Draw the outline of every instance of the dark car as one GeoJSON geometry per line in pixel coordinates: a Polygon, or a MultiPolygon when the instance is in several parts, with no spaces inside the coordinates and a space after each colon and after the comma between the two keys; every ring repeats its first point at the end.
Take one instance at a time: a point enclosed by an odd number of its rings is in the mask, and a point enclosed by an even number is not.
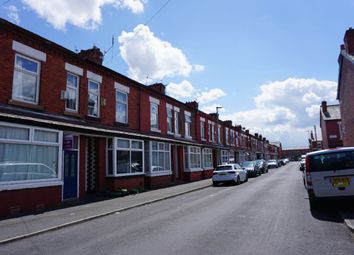
{"type": "Polygon", "coordinates": [[[253,176],[255,177],[260,175],[261,173],[260,169],[256,161],[246,161],[241,163],[242,168],[244,168],[247,172],[248,177],[253,176]]]}
{"type": "Polygon", "coordinates": [[[257,162],[259,168],[260,168],[261,173],[263,174],[268,172],[268,166],[265,160],[261,159],[255,161],[257,162]]]}

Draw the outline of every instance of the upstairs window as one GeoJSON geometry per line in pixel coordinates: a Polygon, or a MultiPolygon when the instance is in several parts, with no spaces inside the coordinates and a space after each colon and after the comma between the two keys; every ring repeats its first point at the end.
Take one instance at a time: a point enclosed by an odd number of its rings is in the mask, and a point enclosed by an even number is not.
{"type": "Polygon", "coordinates": [[[173,113],[172,108],[167,108],[167,130],[169,133],[173,133],[174,129],[173,131],[173,113]]]}
{"type": "Polygon", "coordinates": [[[202,140],[205,140],[205,121],[200,121],[200,135],[202,140]]]}
{"type": "Polygon", "coordinates": [[[15,63],[13,83],[12,99],[22,101],[27,103],[38,104],[39,84],[40,62],[34,60],[30,58],[17,54],[15,56],[15,63]]]}
{"type": "Polygon", "coordinates": [[[88,115],[92,117],[99,117],[99,98],[100,96],[99,83],[89,80],[88,91],[88,115]]]}
{"type": "Polygon", "coordinates": [[[151,102],[150,105],[150,110],[151,116],[150,120],[151,124],[151,129],[154,130],[158,130],[159,128],[158,122],[159,116],[158,108],[158,104],[154,103],[151,102]]]}
{"type": "Polygon", "coordinates": [[[185,137],[187,138],[191,138],[191,122],[192,122],[190,113],[189,112],[185,112],[185,137]]]}
{"type": "Polygon", "coordinates": [[[70,73],[67,73],[67,79],[66,86],[67,97],[65,105],[67,111],[71,111],[76,112],[78,111],[78,100],[79,92],[78,88],[79,80],[78,76],[74,75],[70,73]]]}
{"type": "Polygon", "coordinates": [[[174,118],[175,130],[175,134],[179,134],[179,113],[180,112],[176,111],[174,113],[174,118]]]}
{"type": "Polygon", "coordinates": [[[127,124],[128,122],[128,94],[117,90],[116,93],[116,121],[122,123],[127,124]]]}

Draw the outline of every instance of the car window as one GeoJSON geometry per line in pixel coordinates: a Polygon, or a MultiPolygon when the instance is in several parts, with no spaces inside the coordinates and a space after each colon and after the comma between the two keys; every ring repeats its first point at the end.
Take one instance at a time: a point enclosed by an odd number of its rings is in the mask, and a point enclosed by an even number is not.
{"type": "Polygon", "coordinates": [[[232,170],[232,166],[231,165],[228,165],[224,166],[218,166],[216,167],[216,171],[223,170],[232,170]]]}
{"type": "Polygon", "coordinates": [[[327,171],[336,170],[341,170],[354,168],[354,151],[342,151],[340,152],[336,152],[325,154],[310,156],[309,155],[309,159],[310,171],[313,172],[327,171]]]}

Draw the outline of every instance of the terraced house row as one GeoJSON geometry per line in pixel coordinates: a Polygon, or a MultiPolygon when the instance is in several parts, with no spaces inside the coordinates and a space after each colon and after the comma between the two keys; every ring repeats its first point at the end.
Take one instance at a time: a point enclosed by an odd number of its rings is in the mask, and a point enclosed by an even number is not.
{"type": "Polygon", "coordinates": [[[280,148],[272,144],[259,134],[251,134],[240,125],[234,126],[231,121],[223,121],[218,118],[218,114],[207,114],[199,110],[197,102],[183,103],[165,94],[165,86],[161,84],[144,85],[102,65],[103,55],[97,47],[76,53],[11,23],[1,19],[0,24],[0,161],[0,216],[4,216],[56,207],[68,199],[80,200],[91,193],[111,192],[120,189],[153,188],[210,178],[214,167],[221,163],[260,158],[277,158],[280,148]]]}

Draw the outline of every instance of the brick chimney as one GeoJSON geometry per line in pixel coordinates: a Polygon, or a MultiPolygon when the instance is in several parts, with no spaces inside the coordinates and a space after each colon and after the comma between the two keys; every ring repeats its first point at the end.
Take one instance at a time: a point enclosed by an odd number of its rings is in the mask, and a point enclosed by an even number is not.
{"type": "Polygon", "coordinates": [[[350,27],[345,33],[344,40],[345,48],[348,54],[354,54],[354,29],[353,29],[350,27]]]}
{"type": "Polygon", "coordinates": [[[165,90],[166,86],[164,84],[160,83],[157,83],[149,85],[149,87],[158,92],[164,95],[165,95],[165,90]]]}
{"type": "Polygon", "coordinates": [[[255,138],[258,138],[258,133],[256,133],[254,134],[255,138]]]}
{"type": "Polygon", "coordinates": [[[186,105],[196,110],[198,110],[198,102],[194,101],[190,101],[192,102],[186,102],[186,105]]]}
{"type": "Polygon", "coordinates": [[[321,106],[322,108],[322,112],[325,112],[323,113],[327,112],[327,102],[326,101],[322,101],[321,106]]]}
{"type": "Polygon", "coordinates": [[[103,61],[103,54],[100,50],[100,49],[95,46],[93,46],[93,48],[85,50],[81,50],[78,54],[80,56],[84,58],[85,59],[87,59],[100,65],[102,65],[103,61]]]}
{"type": "Polygon", "coordinates": [[[231,120],[228,120],[224,121],[224,124],[229,125],[227,126],[232,126],[232,121],[231,120]]]}
{"type": "Polygon", "coordinates": [[[249,130],[247,130],[249,129],[245,130],[245,132],[248,136],[249,133],[249,130]]]}

